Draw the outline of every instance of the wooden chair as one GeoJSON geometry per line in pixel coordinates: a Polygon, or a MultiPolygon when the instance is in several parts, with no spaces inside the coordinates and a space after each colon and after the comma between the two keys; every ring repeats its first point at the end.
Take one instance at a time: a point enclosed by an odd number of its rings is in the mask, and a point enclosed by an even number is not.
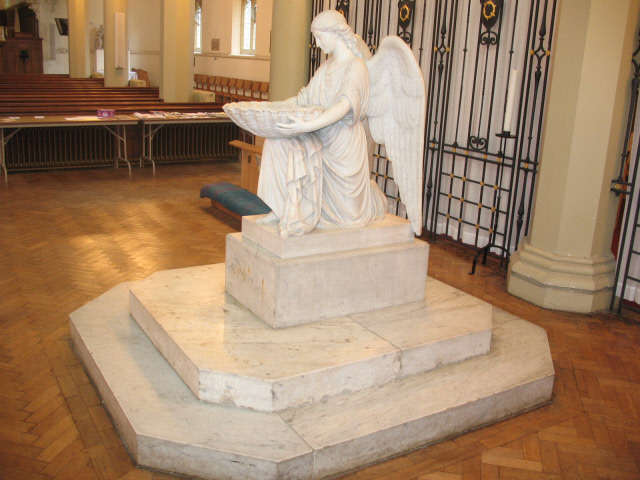
{"type": "Polygon", "coordinates": [[[255,101],[257,100],[261,100],[261,92],[260,90],[262,82],[254,81],[252,83],[250,92],[251,100],[255,101]]]}
{"type": "Polygon", "coordinates": [[[260,98],[263,100],[269,100],[269,82],[263,82],[261,83],[260,92],[260,98]]]}
{"type": "Polygon", "coordinates": [[[207,89],[211,92],[215,92],[216,90],[216,85],[220,80],[220,76],[211,75],[209,76],[209,80],[207,83],[207,89]]]}
{"type": "Polygon", "coordinates": [[[242,80],[237,87],[236,94],[232,96],[232,101],[247,101],[251,100],[251,88],[254,81],[248,80],[242,80]]]}
{"type": "Polygon", "coordinates": [[[249,80],[247,84],[246,83],[245,96],[245,101],[252,101],[253,99],[253,89],[255,84],[260,82],[257,82],[249,80]]]}
{"type": "Polygon", "coordinates": [[[151,87],[150,82],[149,76],[147,71],[142,69],[135,69],[135,68],[131,71],[135,71],[139,80],[142,80],[146,82],[146,87],[151,87]]]}
{"type": "Polygon", "coordinates": [[[231,81],[231,78],[226,77],[222,77],[220,84],[217,87],[216,91],[216,95],[219,99],[220,102],[224,102],[224,99],[225,95],[228,95],[229,89],[229,85],[231,81]]]}
{"type": "Polygon", "coordinates": [[[216,76],[214,80],[213,91],[219,91],[219,87],[220,87],[224,77],[220,76],[216,76]]]}
{"type": "Polygon", "coordinates": [[[231,78],[228,83],[226,90],[223,90],[222,97],[222,101],[226,103],[231,101],[232,96],[236,94],[237,90],[237,85],[240,80],[235,78],[231,78]]]}

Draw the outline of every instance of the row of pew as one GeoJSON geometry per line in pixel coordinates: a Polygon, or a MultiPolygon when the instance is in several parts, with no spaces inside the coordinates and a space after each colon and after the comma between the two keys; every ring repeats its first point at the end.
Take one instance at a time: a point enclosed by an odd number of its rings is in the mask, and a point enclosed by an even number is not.
{"type": "Polygon", "coordinates": [[[223,103],[243,101],[265,101],[269,99],[269,82],[263,82],[233,78],[218,76],[212,76],[201,74],[194,74],[194,89],[215,92],[216,96],[216,101],[223,103]]]}
{"type": "Polygon", "coordinates": [[[135,112],[145,113],[151,111],[191,112],[195,110],[206,112],[222,111],[222,104],[218,102],[198,103],[173,103],[165,102],[159,97],[159,88],[105,87],[103,79],[89,78],[77,79],[62,75],[31,74],[20,75],[0,74],[0,116],[38,115],[95,115],[99,109],[114,109],[116,114],[131,114],[135,112]]]}

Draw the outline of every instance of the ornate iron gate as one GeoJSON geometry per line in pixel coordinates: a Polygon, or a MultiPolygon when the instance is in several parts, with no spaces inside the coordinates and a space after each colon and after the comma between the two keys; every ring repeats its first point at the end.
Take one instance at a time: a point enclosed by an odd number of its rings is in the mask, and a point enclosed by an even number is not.
{"type": "Polygon", "coordinates": [[[618,314],[625,308],[635,311],[640,311],[637,305],[640,304],[640,226],[640,204],[637,187],[637,173],[640,166],[640,127],[638,123],[637,108],[639,96],[640,78],[640,35],[638,45],[631,58],[634,69],[630,83],[630,100],[627,115],[624,141],[618,175],[612,182],[611,191],[621,198],[619,211],[621,216],[619,220],[622,226],[618,248],[617,265],[613,292],[610,305],[611,310],[616,309],[618,314]],[[635,133],[635,141],[631,142],[635,133]]]}
{"type": "MultiPolygon", "coordinates": [[[[492,251],[506,258],[528,231],[537,172],[541,130],[557,0],[313,0],[313,15],[331,7],[341,11],[352,27],[367,43],[374,54],[381,37],[391,34],[399,35],[411,46],[423,72],[427,89],[427,119],[425,132],[424,183],[424,227],[433,235],[444,235],[462,243],[492,251]]],[[[384,148],[379,147],[372,158],[372,174],[389,199],[391,209],[398,215],[404,215],[404,209],[393,179],[393,165],[386,160],[384,148]]],[[[312,75],[322,60],[322,55],[312,42],[310,67],[312,75]]]]}

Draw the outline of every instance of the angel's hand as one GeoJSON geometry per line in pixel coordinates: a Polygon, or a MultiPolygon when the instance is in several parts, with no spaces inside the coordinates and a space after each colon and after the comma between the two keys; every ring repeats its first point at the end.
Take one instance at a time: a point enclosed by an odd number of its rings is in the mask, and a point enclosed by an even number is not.
{"type": "Polygon", "coordinates": [[[287,116],[293,123],[276,123],[275,130],[279,133],[286,136],[291,136],[298,135],[302,133],[306,133],[311,131],[309,123],[296,118],[292,116],[287,116]]]}

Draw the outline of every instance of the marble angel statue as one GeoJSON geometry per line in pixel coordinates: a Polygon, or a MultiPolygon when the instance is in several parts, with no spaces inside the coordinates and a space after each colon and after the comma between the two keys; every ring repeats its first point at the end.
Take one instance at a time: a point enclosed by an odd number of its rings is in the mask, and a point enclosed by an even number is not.
{"type": "Polygon", "coordinates": [[[421,71],[410,49],[402,40],[394,36],[384,38],[373,58],[365,43],[351,30],[342,14],[331,9],[314,17],[311,28],[317,44],[329,57],[319,68],[308,85],[287,102],[302,106],[320,106],[321,113],[308,121],[289,115],[290,123],[282,122],[274,125],[279,138],[267,138],[264,144],[258,190],[258,195],[273,210],[259,222],[278,222],[281,236],[302,235],[316,228],[366,226],[383,218],[388,209],[387,198],[370,176],[367,124],[374,141],[385,145],[388,158],[393,162],[393,172],[415,234],[420,235],[422,223],[422,165],[425,112],[425,87],[421,71]]]}

